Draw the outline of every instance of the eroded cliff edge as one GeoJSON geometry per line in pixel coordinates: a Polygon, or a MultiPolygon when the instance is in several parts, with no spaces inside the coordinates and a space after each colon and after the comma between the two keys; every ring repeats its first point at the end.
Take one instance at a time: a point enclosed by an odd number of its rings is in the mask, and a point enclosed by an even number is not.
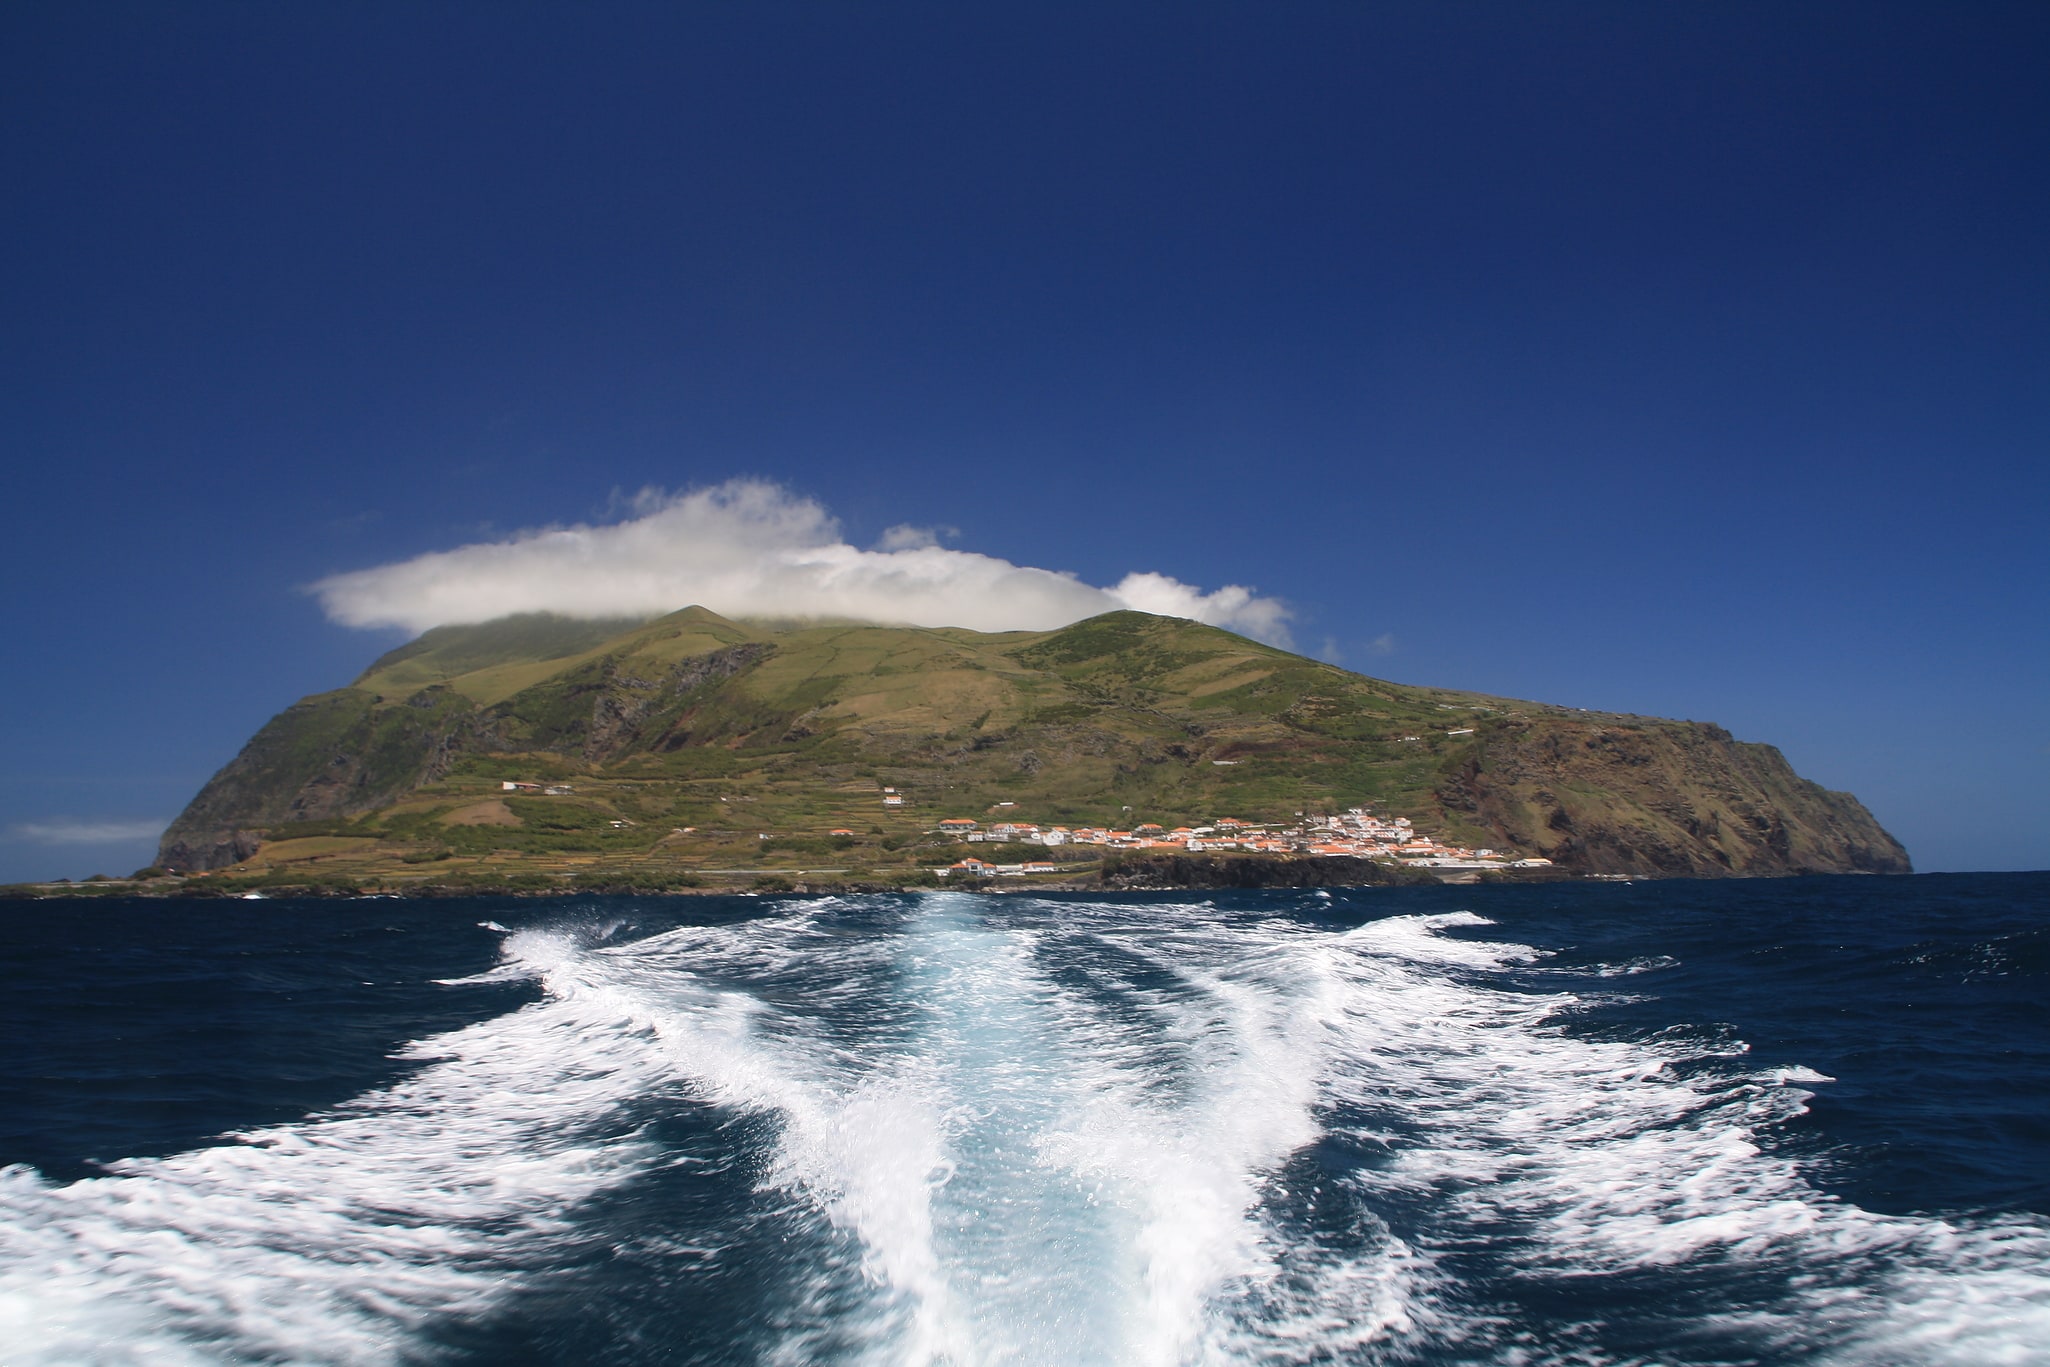
{"type": "Polygon", "coordinates": [[[1852,794],[1831,791],[1799,776],[1772,745],[1737,741],[1720,725],[1650,720],[1634,725],[1542,717],[1504,719],[1478,728],[1471,751],[1447,767],[1434,792],[1441,807],[1510,847],[1551,859],[1561,868],[1580,873],[1686,876],[1757,876],[1811,873],[1911,873],[1909,854],[1852,794]]]}

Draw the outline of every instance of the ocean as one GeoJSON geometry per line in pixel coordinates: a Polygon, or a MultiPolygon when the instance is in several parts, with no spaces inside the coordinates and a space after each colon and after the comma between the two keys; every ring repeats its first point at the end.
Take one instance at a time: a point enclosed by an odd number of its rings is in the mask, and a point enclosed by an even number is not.
{"type": "Polygon", "coordinates": [[[0,995],[0,1362],[34,1364],[1440,1364],[2050,1364],[2050,874],[1231,893],[288,901],[106,900],[3,902],[6,992],[0,995]]]}

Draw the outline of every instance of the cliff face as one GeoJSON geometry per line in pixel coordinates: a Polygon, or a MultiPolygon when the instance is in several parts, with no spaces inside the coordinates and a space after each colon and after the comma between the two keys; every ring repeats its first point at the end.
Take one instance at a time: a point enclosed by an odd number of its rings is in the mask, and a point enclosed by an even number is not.
{"type": "Polygon", "coordinates": [[[214,870],[246,859],[257,850],[263,830],[291,823],[353,816],[380,808],[444,774],[457,752],[490,748],[500,737],[468,701],[446,690],[424,690],[398,707],[381,707],[376,696],[355,688],[306,698],[268,722],[201,791],[162,836],[157,863],[163,867],[184,870],[214,870]]]}
{"type": "Polygon", "coordinates": [[[1451,765],[1435,791],[1439,804],[1509,847],[1550,858],[1564,869],[1586,873],[1704,876],[1911,872],[1906,851],[1851,794],[1832,792],[1798,776],[1774,746],[1738,742],[1723,728],[1709,724],[1656,721],[1628,726],[1547,718],[1502,721],[1482,728],[1473,750],[1451,765]]]}
{"type": "Polygon", "coordinates": [[[1219,817],[1288,824],[1297,815],[1366,806],[1459,841],[1550,858],[1565,873],[1713,876],[1909,871],[1907,855],[1856,800],[1801,779],[1771,746],[1741,743],[1715,725],[1607,715],[1375,680],[1186,621],[1121,611],[1053,632],[992,634],[843,624],[744,624],[693,608],[650,623],[575,624],[543,617],[437,630],[374,663],[352,686],[303,700],[273,719],[211,780],[165,835],[158,862],[197,871],[246,861],[263,843],[337,834],[377,848],[370,861],[454,850],[510,857],[595,854],[608,859],[667,859],[666,833],[687,826],[725,831],[737,842],[852,825],[898,842],[863,857],[902,860],[940,817],[995,814],[1068,826],[1201,825],[1219,817]],[[500,792],[503,779],[575,786],[574,803],[531,811],[484,842],[457,809],[500,792]],[[885,812],[882,786],[911,796],[885,812]]]}

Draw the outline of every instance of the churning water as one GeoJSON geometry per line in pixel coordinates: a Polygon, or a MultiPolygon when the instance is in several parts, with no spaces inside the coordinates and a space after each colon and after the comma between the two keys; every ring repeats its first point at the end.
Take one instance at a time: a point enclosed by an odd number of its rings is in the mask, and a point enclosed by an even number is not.
{"type": "Polygon", "coordinates": [[[657,901],[9,904],[8,1078],[1,1098],[0,1337],[8,1364],[379,1363],[1959,1363],[2050,1363],[2050,876],[1055,898],[942,895],[657,901]]]}

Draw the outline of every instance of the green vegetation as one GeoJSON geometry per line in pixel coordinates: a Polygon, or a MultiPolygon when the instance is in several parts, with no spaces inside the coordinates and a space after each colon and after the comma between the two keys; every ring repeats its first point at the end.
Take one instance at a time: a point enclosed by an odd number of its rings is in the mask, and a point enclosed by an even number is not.
{"type": "Polygon", "coordinates": [[[934,831],[943,816],[1101,826],[1200,825],[1225,815],[1262,823],[1365,804],[1453,839],[1551,856],[1585,871],[1773,872],[1807,868],[1904,866],[1904,856],[1853,800],[1800,781],[1770,747],[1738,745],[1716,727],[1602,714],[1374,680],[1191,622],[1123,611],[1042,633],[733,622],[696,607],[642,625],[536,617],[434,631],[377,661],[353,686],[307,699],[277,716],[201,793],[166,835],[158,864],[187,871],[234,866],[227,878],[489,888],[753,886],[753,879],[913,881],[966,852],[934,831]]]}

